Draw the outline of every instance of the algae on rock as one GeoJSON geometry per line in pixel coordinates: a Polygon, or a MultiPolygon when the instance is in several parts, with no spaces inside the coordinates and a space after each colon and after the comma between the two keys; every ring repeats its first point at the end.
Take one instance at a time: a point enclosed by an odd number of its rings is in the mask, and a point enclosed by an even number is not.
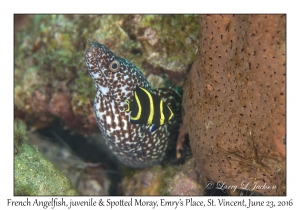
{"type": "Polygon", "coordinates": [[[24,141],[27,139],[26,130],[26,125],[20,120],[16,118],[14,125],[14,148],[15,153],[14,160],[14,195],[36,195],[34,196],[42,195],[77,195],[77,192],[73,188],[69,181],[62,172],[61,172],[36,149],[24,141]]]}
{"type": "Polygon", "coordinates": [[[129,172],[125,177],[120,184],[122,194],[127,196],[132,195],[170,195],[184,195],[195,196],[204,195],[205,191],[204,183],[202,182],[203,177],[195,169],[195,160],[192,158],[186,161],[184,165],[177,166],[172,165],[156,166],[150,168],[142,169],[136,169],[129,172]]]}
{"type": "MultiPolygon", "coordinates": [[[[38,125],[51,125],[56,119],[61,120],[64,126],[78,132],[86,134],[98,130],[92,107],[95,91],[93,82],[87,71],[84,59],[84,53],[88,46],[87,40],[97,41],[105,45],[119,56],[127,59],[139,68],[146,76],[157,75],[161,77],[165,83],[182,87],[189,68],[194,59],[198,38],[198,15],[193,15],[15,15],[14,72],[14,107],[16,117],[23,119],[31,127],[37,129],[38,125]],[[57,95],[66,96],[60,98],[66,106],[62,106],[56,97],[57,95]],[[53,101],[57,103],[52,103],[50,108],[49,101],[53,101]],[[64,111],[64,116],[60,115],[64,111]]],[[[157,80],[160,86],[162,86],[161,80],[157,80]]]]}

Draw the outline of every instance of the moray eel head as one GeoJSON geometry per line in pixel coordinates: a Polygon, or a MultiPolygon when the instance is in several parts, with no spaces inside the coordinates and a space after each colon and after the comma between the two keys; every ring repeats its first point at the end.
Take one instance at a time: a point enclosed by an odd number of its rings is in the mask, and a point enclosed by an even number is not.
{"type": "Polygon", "coordinates": [[[124,103],[126,99],[130,99],[136,85],[144,87],[150,90],[151,88],[141,72],[131,63],[125,59],[117,56],[111,51],[103,45],[99,43],[95,42],[90,42],[90,46],[86,52],[85,57],[89,72],[91,76],[94,81],[96,87],[101,93],[102,97],[108,100],[113,100],[117,103],[124,103]]]}

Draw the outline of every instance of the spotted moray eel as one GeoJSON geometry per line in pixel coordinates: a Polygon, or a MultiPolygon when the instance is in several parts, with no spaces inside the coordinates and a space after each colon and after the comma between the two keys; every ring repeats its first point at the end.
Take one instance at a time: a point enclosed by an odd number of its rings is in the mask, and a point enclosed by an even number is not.
{"type": "Polygon", "coordinates": [[[100,130],[109,148],[119,160],[130,167],[141,168],[150,166],[160,163],[166,159],[167,155],[170,150],[175,150],[175,140],[178,133],[179,125],[181,119],[180,115],[181,105],[181,98],[177,92],[170,88],[152,89],[149,83],[139,69],[127,60],[116,55],[102,44],[95,42],[90,42],[90,46],[87,50],[85,55],[86,63],[89,72],[95,84],[96,90],[96,94],[94,102],[94,109],[100,130]],[[162,125],[155,132],[150,132],[151,125],[145,124],[131,124],[129,121],[129,113],[125,112],[127,106],[125,100],[133,101],[135,85],[145,88],[150,92],[163,99],[172,109],[174,113],[173,119],[162,125]],[[116,72],[111,71],[111,67],[115,62],[120,66],[116,72]]]}

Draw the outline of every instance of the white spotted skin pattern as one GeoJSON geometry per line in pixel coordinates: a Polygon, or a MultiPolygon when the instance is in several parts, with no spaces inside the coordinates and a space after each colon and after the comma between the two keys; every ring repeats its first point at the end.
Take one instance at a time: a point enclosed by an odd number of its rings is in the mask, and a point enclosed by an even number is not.
{"type": "MultiPolygon", "coordinates": [[[[165,157],[170,145],[174,145],[174,142],[170,144],[170,139],[176,135],[176,130],[179,124],[176,118],[162,125],[154,132],[150,132],[151,125],[137,124],[131,124],[129,121],[129,113],[125,112],[126,106],[125,100],[132,101],[135,87],[137,85],[146,89],[164,100],[171,107],[175,100],[177,93],[171,89],[161,89],[152,90],[150,85],[141,72],[133,64],[126,60],[117,56],[103,45],[96,42],[90,42],[91,46],[87,49],[85,57],[87,66],[90,74],[94,81],[96,89],[96,96],[94,102],[94,109],[100,130],[108,146],[121,162],[131,167],[140,168],[151,166],[160,163],[165,157]],[[118,60],[121,66],[117,72],[110,71],[109,67],[110,63],[115,60],[118,60]]],[[[174,109],[179,110],[178,103],[174,109]]]]}

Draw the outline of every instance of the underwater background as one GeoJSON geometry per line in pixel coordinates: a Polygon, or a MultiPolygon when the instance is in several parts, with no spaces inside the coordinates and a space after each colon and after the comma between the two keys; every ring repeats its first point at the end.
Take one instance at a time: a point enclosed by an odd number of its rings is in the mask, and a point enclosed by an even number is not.
{"type": "Polygon", "coordinates": [[[285,195],[286,177],[286,53],[286,15],[74,15],[15,15],[14,52],[14,107],[15,129],[14,148],[15,162],[15,195],[266,195],[285,195]],[[106,146],[99,131],[93,108],[95,89],[93,81],[88,73],[84,57],[85,52],[89,45],[87,40],[96,41],[104,45],[121,57],[125,58],[139,68],[153,88],[173,87],[183,95],[183,122],[177,142],[178,161],[143,169],[133,169],[122,164],[114,157],[106,146]],[[224,182],[231,186],[247,183],[250,190],[226,190],[221,187],[224,182]],[[269,185],[269,189],[253,189],[258,186],[269,185]]]}

